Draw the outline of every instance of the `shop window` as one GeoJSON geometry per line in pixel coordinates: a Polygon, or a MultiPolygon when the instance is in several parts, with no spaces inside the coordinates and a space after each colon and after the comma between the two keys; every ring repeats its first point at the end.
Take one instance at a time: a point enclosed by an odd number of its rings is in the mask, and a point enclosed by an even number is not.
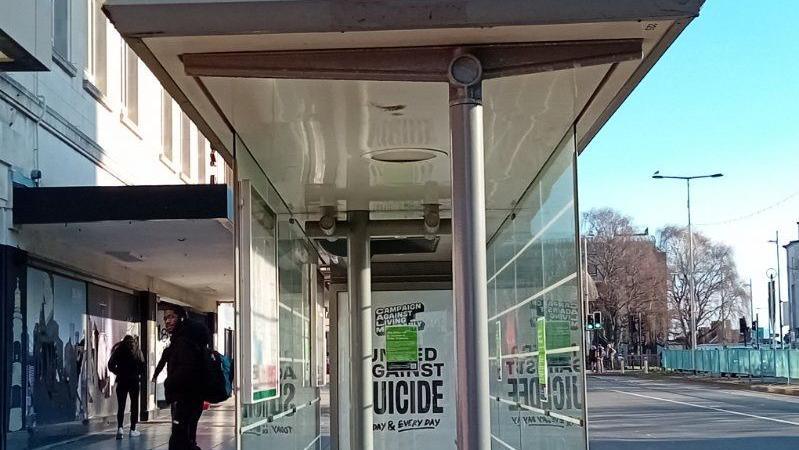
{"type": "Polygon", "coordinates": [[[60,64],[69,64],[70,54],[69,36],[70,24],[70,4],[69,0],[53,0],[53,58],[60,64]]]}
{"type": "Polygon", "coordinates": [[[88,394],[90,401],[88,409],[88,418],[112,416],[116,414],[117,404],[115,393],[116,376],[108,370],[107,365],[113,346],[127,335],[140,339],[140,322],[141,318],[139,304],[133,295],[99,286],[89,284],[88,295],[87,321],[89,337],[88,341],[87,376],[88,394]]]}

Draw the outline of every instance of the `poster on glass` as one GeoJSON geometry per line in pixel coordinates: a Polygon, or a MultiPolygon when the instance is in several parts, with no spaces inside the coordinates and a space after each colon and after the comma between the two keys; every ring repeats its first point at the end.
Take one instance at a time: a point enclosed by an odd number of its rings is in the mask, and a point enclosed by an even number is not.
{"type": "Polygon", "coordinates": [[[250,250],[241,252],[240,290],[240,300],[242,335],[248,337],[242,340],[242,356],[245,373],[249,375],[242,377],[243,401],[247,403],[256,403],[274,398],[279,396],[279,344],[277,246],[277,222],[275,214],[263,198],[250,184],[246,179],[241,182],[242,206],[240,237],[240,248],[250,250]]]}

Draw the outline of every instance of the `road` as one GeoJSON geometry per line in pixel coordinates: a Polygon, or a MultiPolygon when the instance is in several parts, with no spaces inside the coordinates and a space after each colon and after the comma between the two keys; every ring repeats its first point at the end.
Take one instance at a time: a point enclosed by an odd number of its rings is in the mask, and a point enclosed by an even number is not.
{"type": "Polygon", "coordinates": [[[799,397],[729,389],[705,384],[680,382],[669,379],[659,380],[604,376],[589,378],[589,437],[591,450],[656,450],[663,449],[698,450],[761,449],[776,450],[799,449],[799,397]]]}

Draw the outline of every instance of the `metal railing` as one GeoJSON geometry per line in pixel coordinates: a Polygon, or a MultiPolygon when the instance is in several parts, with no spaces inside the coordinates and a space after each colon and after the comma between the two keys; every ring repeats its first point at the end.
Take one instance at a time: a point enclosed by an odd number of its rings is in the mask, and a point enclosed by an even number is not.
{"type": "Polygon", "coordinates": [[[692,371],[711,374],[785,378],[789,380],[799,377],[799,350],[764,348],[759,349],[747,348],[714,348],[712,349],[696,349],[694,363],[691,350],[663,350],[661,356],[663,368],[671,370],[692,371]]]}

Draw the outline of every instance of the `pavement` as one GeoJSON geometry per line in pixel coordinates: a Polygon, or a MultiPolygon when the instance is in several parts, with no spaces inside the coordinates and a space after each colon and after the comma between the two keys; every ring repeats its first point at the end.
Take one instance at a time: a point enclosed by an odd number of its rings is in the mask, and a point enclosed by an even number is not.
{"type": "MultiPolygon", "coordinates": [[[[62,450],[107,450],[111,449],[130,450],[167,450],[171,427],[168,411],[166,417],[136,425],[141,432],[139,437],[131,437],[127,434],[128,428],[122,440],[115,440],[115,429],[111,428],[105,431],[85,435],[67,442],[39,448],[37,450],[53,449],[62,450]]],[[[218,407],[213,407],[203,413],[197,432],[197,441],[200,448],[204,450],[235,450],[234,406],[225,404],[218,407]]]]}
{"type": "MultiPolygon", "coordinates": [[[[167,450],[171,429],[171,423],[168,410],[163,416],[155,420],[138,424],[137,429],[141,431],[141,435],[137,437],[130,437],[127,433],[128,427],[122,440],[115,440],[115,428],[110,428],[106,430],[81,436],[68,441],[43,447],[38,447],[36,450],[147,450],[167,450]]],[[[202,414],[197,433],[197,444],[203,450],[235,450],[236,446],[235,431],[235,407],[232,400],[217,406],[213,406],[202,414]]],[[[328,389],[321,389],[321,411],[320,432],[322,436],[318,448],[322,450],[330,450],[330,428],[329,393],[328,389]]]]}
{"type": "Polygon", "coordinates": [[[746,448],[778,450],[799,448],[799,397],[749,390],[734,386],[683,380],[676,377],[642,378],[632,376],[604,375],[589,376],[588,389],[589,438],[591,450],[653,450],[668,449],[691,450],[728,450],[732,448],[746,448]]]}

